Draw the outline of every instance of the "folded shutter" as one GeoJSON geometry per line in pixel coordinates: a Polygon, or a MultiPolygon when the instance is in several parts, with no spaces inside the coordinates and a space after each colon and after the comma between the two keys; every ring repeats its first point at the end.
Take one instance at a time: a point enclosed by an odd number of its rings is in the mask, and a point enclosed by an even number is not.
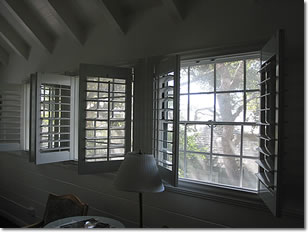
{"type": "Polygon", "coordinates": [[[21,101],[22,85],[6,85],[0,88],[0,151],[6,151],[21,150],[21,101]]]}
{"type": "Polygon", "coordinates": [[[116,171],[119,167],[126,153],[131,150],[131,90],[132,70],[129,68],[123,68],[86,64],[81,64],[79,72],[80,76],[80,86],[79,111],[80,115],[79,144],[79,173],[84,174],[100,172],[109,172],[116,171]]]}
{"type": "Polygon", "coordinates": [[[76,131],[75,118],[75,101],[73,85],[77,78],[62,75],[37,73],[31,76],[31,119],[30,134],[31,138],[30,151],[30,161],[33,160],[37,164],[65,161],[74,159],[75,150],[74,135],[76,131]]]}
{"type": "Polygon", "coordinates": [[[260,158],[257,162],[259,166],[259,172],[256,174],[259,180],[259,195],[260,197],[268,207],[274,215],[278,215],[279,211],[279,164],[279,160],[281,155],[281,147],[280,138],[282,134],[280,125],[282,121],[280,108],[282,104],[280,90],[281,92],[282,76],[282,46],[281,42],[282,34],[280,30],[263,48],[261,51],[261,78],[260,85],[261,89],[260,110],[260,145],[258,149],[260,154],[260,158]]]}
{"type": "Polygon", "coordinates": [[[156,159],[161,176],[164,181],[174,186],[177,186],[178,178],[178,144],[179,118],[178,116],[179,108],[179,56],[172,56],[164,59],[157,63],[155,67],[153,89],[153,134],[153,153],[156,159]]]}

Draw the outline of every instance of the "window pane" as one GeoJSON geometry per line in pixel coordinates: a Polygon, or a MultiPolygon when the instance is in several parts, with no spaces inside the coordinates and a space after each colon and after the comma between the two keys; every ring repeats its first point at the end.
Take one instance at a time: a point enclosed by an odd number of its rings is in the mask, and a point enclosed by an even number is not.
{"type": "Polygon", "coordinates": [[[213,120],[214,114],[214,94],[197,94],[195,95],[190,95],[190,111],[189,120],[192,121],[204,121],[213,120]]]}
{"type": "Polygon", "coordinates": [[[212,180],[213,182],[223,184],[230,185],[238,187],[240,186],[240,160],[239,158],[231,157],[213,156],[212,159],[213,163],[212,176],[212,180]]]}
{"type": "Polygon", "coordinates": [[[204,65],[190,66],[190,93],[206,92],[210,92],[214,91],[214,65],[212,64],[208,64],[204,65]]]}
{"type": "Polygon", "coordinates": [[[210,144],[211,140],[210,139],[211,131],[209,126],[207,125],[189,125],[187,126],[186,145],[186,149],[187,151],[204,152],[210,152],[210,144]]]}
{"type": "Polygon", "coordinates": [[[232,62],[216,63],[216,90],[219,91],[241,90],[243,89],[244,77],[244,68],[243,61],[236,61],[232,62]]]}
{"type": "Polygon", "coordinates": [[[180,121],[187,121],[188,100],[188,95],[181,95],[180,98],[180,121]]]}
{"type": "Polygon", "coordinates": [[[93,101],[87,101],[86,104],[86,109],[96,110],[97,108],[97,102],[93,101]]]}
{"type": "Polygon", "coordinates": [[[260,69],[260,59],[250,59],[246,61],[246,89],[259,89],[259,87],[258,83],[260,80],[260,73],[258,72],[260,69]]]}
{"type": "Polygon", "coordinates": [[[246,121],[249,122],[257,122],[261,120],[259,118],[260,114],[259,110],[260,108],[260,102],[259,95],[260,97],[260,92],[253,92],[249,93],[246,93],[246,121]]]}
{"type": "Polygon", "coordinates": [[[233,122],[242,122],[243,120],[243,93],[222,93],[220,94],[216,94],[217,99],[216,110],[216,121],[233,122]]]}
{"type": "Polygon", "coordinates": [[[186,155],[186,171],[184,168],[184,174],[186,178],[196,180],[205,181],[209,181],[210,179],[210,156],[202,154],[188,153],[186,155]]]}
{"type": "Polygon", "coordinates": [[[183,151],[184,149],[185,140],[184,142],[185,129],[185,125],[184,124],[180,124],[179,127],[179,150],[183,151]]]}
{"type": "Polygon", "coordinates": [[[186,68],[181,68],[180,73],[180,93],[188,93],[188,67],[184,67],[186,68]]]}
{"type": "Polygon", "coordinates": [[[87,99],[90,99],[97,98],[97,92],[87,92],[87,99]]]}
{"type": "Polygon", "coordinates": [[[259,156],[259,152],[256,150],[259,145],[259,139],[257,136],[259,133],[259,126],[244,126],[243,129],[243,155],[246,156],[252,156],[257,157],[259,156]]]}
{"type": "Polygon", "coordinates": [[[180,178],[184,178],[184,152],[179,152],[179,162],[178,173],[178,177],[180,178]]]}
{"type": "Polygon", "coordinates": [[[253,190],[257,190],[257,182],[258,184],[257,178],[255,174],[256,173],[258,172],[258,166],[255,161],[255,159],[243,159],[243,177],[242,184],[244,188],[253,189],[253,190]]]}
{"type": "Polygon", "coordinates": [[[97,90],[98,88],[98,83],[87,82],[87,90],[97,90]]]}
{"type": "Polygon", "coordinates": [[[240,155],[241,131],[241,126],[222,125],[218,125],[214,127],[213,134],[213,153],[225,154],[234,155],[240,155]]]}

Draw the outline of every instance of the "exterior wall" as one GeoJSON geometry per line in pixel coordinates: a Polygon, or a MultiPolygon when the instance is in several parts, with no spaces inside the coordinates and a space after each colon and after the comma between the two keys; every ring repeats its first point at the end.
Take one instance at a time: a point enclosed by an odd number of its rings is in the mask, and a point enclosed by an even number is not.
{"type": "MultiPolygon", "coordinates": [[[[274,218],[264,207],[252,208],[246,205],[237,205],[222,201],[217,201],[169,190],[158,194],[144,194],[144,225],[150,227],[161,227],[165,225],[172,227],[303,227],[304,201],[304,118],[304,89],[303,85],[304,35],[303,31],[304,11],[303,3],[298,1],[247,1],[241,0],[229,1],[193,1],[184,21],[176,24],[172,22],[166,12],[158,7],[147,12],[142,20],[136,21],[127,34],[120,36],[110,29],[95,28],[84,47],[78,45],[64,38],[59,41],[53,54],[49,55],[34,46],[28,62],[15,55],[10,57],[9,65],[5,68],[0,69],[1,82],[20,83],[28,77],[30,73],[38,71],[51,72],[78,71],[78,63],[110,64],[129,61],[134,59],[179,52],[192,49],[203,49],[266,41],[279,28],[285,29],[285,89],[283,93],[285,97],[284,120],[284,151],[280,154],[282,158],[282,194],[281,199],[283,214],[281,218],[274,218]]],[[[51,164],[36,166],[29,162],[25,154],[1,153],[0,154],[0,213],[19,220],[19,224],[31,223],[42,216],[49,191],[56,194],[74,193],[90,205],[89,214],[110,216],[120,220],[128,227],[138,226],[138,194],[115,191],[112,182],[115,174],[78,175],[76,166],[61,164],[51,164]]],[[[135,148],[149,149],[150,142],[147,136],[151,136],[147,129],[151,123],[151,109],[148,103],[151,98],[149,71],[141,62],[142,69],[136,77],[135,148]]]]}

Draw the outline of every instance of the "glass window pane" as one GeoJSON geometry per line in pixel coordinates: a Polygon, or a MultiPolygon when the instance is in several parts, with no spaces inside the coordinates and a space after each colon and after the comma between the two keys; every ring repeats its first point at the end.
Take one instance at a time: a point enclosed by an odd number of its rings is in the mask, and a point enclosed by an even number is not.
{"type": "Polygon", "coordinates": [[[99,83],[99,90],[102,91],[108,91],[108,84],[106,83],[99,83]]]}
{"type": "Polygon", "coordinates": [[[108,119],[108,112],[103,112],[105,111],[101,112],[102,111],[98,112],[98,119],[108,119]]]}
{"type": "Polygon", "coordinates": [[[213,163],[212,172],[212,181],[215,183],[224,184],[233,186],[240,187],[240,159],[238,158],[233,157],[213,156],[212,159],[213,163]]]}
{"type": "Polygon", "coordinates": [[[95,124],[96,128],[107,128],[107,123],[108,125],[107,121],[96,121],[96,126],[95,124]]]}
{"type": "Polygon", "coordinates": [[[97,112],[95,111],[87,111],[86,114],[86,118],[91,118],[92,119],[97,118],[97,112]]]}
{"type": "Polygon", "coordinates": [[[87,83],[87,90],[97,90],[98,88],[98,83],[88,82],[87,83]]]}
{"type": "Polygon", "coordinates": [[[210,156],[202,154],[188,153],[187,152],[184,162],[186,162],[186,171],[184,166],[184,174],[186,178],[195,180],[204,181],[209,181],[210,179],[210,156]]]}
{"type": "Polygon", "coordinates": [[[250,59],[246,61],[246,89],[259,89],[259,87],[258,83],[260,80],[260,73],[258,72],[260,69],[260,59],[250,59]]]}
{"type": "Polygon", "coordinates": [[[99,103],[98,109],[101,109],[108,110],[108,102],[99,102],[98,105],[99,103]]]}
{"type": "Polygon", "coordinates": [[[184,149],[185,140],[184,142],[185,129],[185,125],[184,124],[180,124],[179,127],[179,150],[183,151],[184,149]]]}
{"type": "Polygon", "coordinates": [[[179,163],[178,172],[178,176],[179,178],[183,178],[185,177],[184,174],[184,167],[185,169],[184,162],[184,152],[179,152],[179,163]]]}
{"type": "Polygon", "coordinates": [[[118,92],[125,92],[125,85],[117,84],[113,84],[113,91],[118,92]]]}
{"type": "Polygon", "coordinates": [[[97,92],[87,92],[87,99],[96,99],[97,97],[97,92]]]}
{"type": "Polygon", "coordinates": [[[112,130],[111,128],[110,132],[110,136],[121,137],[125,135],[125,130],[112,130]]]}
{"type": "Polygon", "coordinates": [[[87,101],[86,104],[86,109],[89,110],[89,109],[92,110],[96,110],[97,108],[97,102],[93,101],[87,101]]]}
{"type": "Polygon", "coordinates": [[[190,111],[189,120],[192,121],[204,121],[213,120],[214,114],[214,94],[197,94],[195,95],[190,95],[190,111]]]}
{"type": "Polygon", "coordinates": [[[112,110],[125,110],[125,103],[113,103],[111,109],[112,110]]]}
{"type": "Polygon", "coordinates": [[[216,102],[216,121],[231,122],[242,122],[243,120],[243,98],[244,94],[242,93],[219,93],[221,94],[216,94],[217,99],[216,102]]]}
{"type": "Polygon", "coordinates": [[[260,118],[260,110],[259,112],[260,106],[260,102],[259,95],[260,97],[260,92],[253,92],[249,93],[250,92],[246,93],[246,121],[249,122],[256,122],[260,121],[259,116],[260,118]]]}
{"type": "Polygon", "coordinates": [[[188,93],[188,67],[182,67],[180,71],[180,93],[188,93]]]}
{"type": "Polygon", "coordinates": [[[212,64],[204,64],[206,65],[201,65],[191,66],[190,69],[190,93],[206,92],[210,92],[214,91],[214,65],[212,64]]]}
{"type": "Polygon", "coordinates": [[[181,95],[180,98],[180,121],[187,121],[187,117],[188,103],[188,95],[181,95]]]}
{"type": "Polygon", "coordinates": [[[259,137],[257,137],[259,134],[259,126],[244,126],[243,129],[243,156],[252,156],[257,157],[259,156],[259,152],[256,150],[259,145],[259,137]]]}
{"type": "Polygon", "coordinates": [[[211,131],[209,126],[207,125],[189,125],[187,126],[186,145],[186,149],[187,151],[204,152],[210,152],[210,146],[211,138],[210,140],[211,131]]]}
{"type": "Polygon", "coordinates": [[[256,175],[254,174],[258,172],[258,165],[256,164],[255,159],[243,159],[243,177],[242,182],[243,188],[254,189],[252,190],[257,190],[257,185],[258,181],[256,175]]]}
{"type": "Polygon", "coordinates": [[[241,137],[241,126],[221,125],[216,125],[213,130],[213,153],[225,154],[234,155],[240,155],[241,137]]]}
{"type": "Polygon", "coordinates": [[[242,61],[236,61],[232,62],[216,63],[216,90],[219,91],[241,90],[243,89],[244,77],[244,62],[242,61]]]}

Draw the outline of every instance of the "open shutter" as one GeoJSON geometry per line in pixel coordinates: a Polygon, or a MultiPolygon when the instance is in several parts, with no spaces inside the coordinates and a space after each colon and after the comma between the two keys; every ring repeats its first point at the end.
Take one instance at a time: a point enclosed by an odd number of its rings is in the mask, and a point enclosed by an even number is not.
{"type": "Polygon", "coordinates": [[[30,148],[30,161],[35,161],[36,164],[40,164],[64,161],[73,160],[75,152],[74,134],[77,129],[75,123],[74,101],[75,101],[73,85],[74,87],[76,79],[74,77],[52,74],[38,73],[31,75],[31,119],[30,132],[31,139],[30,148]]]}
{"type": "Polygon", "coordinates": [[[259,180],[259,195],[274,215],[278,216],[279,204],[278,206],[279,180],[279,158],[281,155],[281,147],[280,138],[282,134],[280,125],[282,121],[281,118],[281,111],[280,111],[282,103],[280,94],[282,77],[282,57],[281,50],[282,46],[281,41],[282,33],[280,30],[263,48],[261,51],[261,80],[260,84],[261,90],[260,108],[261,112],[260,116],[260,145],[258,149],[260,153],[260,158],[257,162],[259,166],[259,172],[257,176],[259,180]]]}
{"type": "Polygon", "coordinates": [[[160,61],[155,67],[155,71],[153,87],[154,90],[153,95],[153,115],[153,153],[156,158],[161,177],[166,182],[174,186],[177,186],[178,178],[178,147],[179,115],[178,117],[179,109],[179,73],[180,65],[178,56],[172,56],[160,61]]]}
{"type": "Polygon", "coordinates": [[[79,131],[79,173],[84,174],[100,172],[107,172],[116,171],[119,167],[126,153],[131,150],[131,88],[132,70],[128,68],[123,68],[86,64],[81,64],[79,71],[80,78],[79,119],[80,126],[79,131]]]}
{"type": "Polygon", "coordinates": [[[12,151],[21,149],[21,96],[22,90],[21,85],[5,85],[5,87],[0,89],[0,151],[12,151]]]}

